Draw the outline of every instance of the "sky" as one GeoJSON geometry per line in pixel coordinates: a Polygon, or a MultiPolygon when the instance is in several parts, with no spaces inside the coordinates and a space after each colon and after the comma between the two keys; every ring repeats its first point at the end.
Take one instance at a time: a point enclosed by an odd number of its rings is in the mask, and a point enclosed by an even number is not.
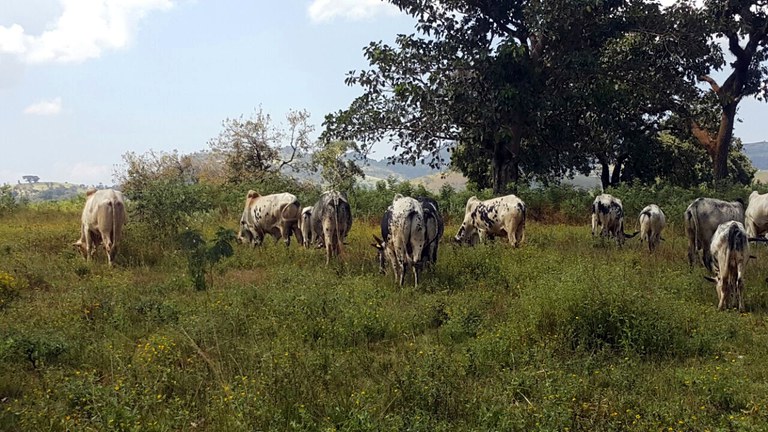
{"type": "MultiPolygon", "coordinates": [[[[362,89],[343,84],[347,71],[367,68],[362,49],[372,40],[392,41],[397,33],[412,33],[414,21],[380,0],[294,0],[290,1],[244,0],[0,0],[0,183],[16,183],[24,175],[38,175],[40,180],[92,184],[113,184],[113,174],[126,152],[173,151],[189,153],[208,149],[208,141],[220,133],[224,119],[252,115],[260,106],[279,124],[290,109],[307,109],[318,133],[325,114],[346,108],[362,89]]],[[[768,104],[748,100],[742,101],[735,133],[746,142],[768,140],[768,133],[761,123],[768,119],[768,104]]],[[[387,156],[391,151],[382,147],[373,157],[387,156]]]]}

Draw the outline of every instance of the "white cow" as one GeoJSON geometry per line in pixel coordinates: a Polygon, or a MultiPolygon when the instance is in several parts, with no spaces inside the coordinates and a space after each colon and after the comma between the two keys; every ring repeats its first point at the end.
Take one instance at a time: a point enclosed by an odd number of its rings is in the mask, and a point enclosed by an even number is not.
{"type": "Polygon", "coordinates": [[[744,311],[743,291],[744,287],[744,268],[749,256],[749,246],[747,233],[742,223],[735,221],[729,221],[719,225],[713,236],[709,250],[713,258],[714,269],[716,274],[716,278],[706,277],[710,281],[715,282],[719,301],[717,309],[722,310],[728,307],[730,297],[735,296],[738,303],[739,310],[744,311]]]}
{"type": "Polygon", "coordinates": [[[753,191],[749,197],[749,202],[745,214],[745,225],[746,231],[749,237],[752,238],[765,236],[768,231],[768,193],[762,195],[755,191],[753,191]]]}
{"type": "Polygon", "coordinates": [[[93,257],[96,249],[102,243],[107,255],[109,266],[112,266],[116,253],[118,244],[122,236],[122,228],[126,220],[125,201],[122,192],[110,189],[102,190],[91,189],[86,192],[86,202],[82,214],[80,239],[73,244],[89,262],[93,257]]]}
{"type": "Polygon", "coordinates": [[[309,206],[303,208],[298,222],[300,231],[301,231],[303,240],[303,246],[308,249],[311,245],[313,232],[311,222],[311,215],[313,207],[309,206]]]}
{"type": "Polygon", "coordinates": [[[652,204],[645,207],[640,213],[639,219],[640,227],[640,240],[648,243],[649,252],[653,252],[658,245],[660,244],[662,231],[666,225],[666,219],[662,210],[656,204],[652,204]]]}
{"type": "Polygon", "coordinates": [[[638,233],[628,234],[624,233],[624,212],[621,200],[609,194],[601,194],[596,197],[592,206],[592,235],[596,236],[598,227],[601,227],[600,235],[614,238],[617,242],[621,247],[625,239],[635,237],[638,233]]]}
{"type": "MultiPolygon", "coordinates": [[[[418,280],[422,265],[422,255],[427,243],[426,239],[427,233],[426,224],[422,207],[417,199],[396,194],[391,205],[386,211],[392,215],[388,219],[386,229],[388,233],[386,240],[379,239],[374,236],[376,243],[372,245],[380,251],[380,256],[386,256],[392,265],[396,281],[402,286],[404,282],[405,274],[409,268],[413,269],[415,286],[418,286],[418,280]]],[[[386,223],[383,219],[382,224],[386,223]]],[[[379,262],[383,263],[383,259],[379,262]]]]}
{"type": "Polygon", "coordinates": [[[698,198],[689,205],[684,214],[688,244],[688,259],[691,266],[697,258],[698,250],[702,250],[702,258],[704,266],[712,270],[712,259],[709,246],[712,242],[712,237],[719,225],[725,222],[732,221],[744,222],[744,204],[740,199],[730,202],[709,198],[698,198]]]}
{"type": "Polygon", "coordinates": [[[465,214],[463,222],[455,237],[455,241],[460,242],[466,241],[471,243],[474,233],[479,232],[481,240],[484,236],[506,236],[512,246],[518,247],[524,239],[524,233],[526,217],[526,207],[524,202],[514,195],[508,195],[484,201],[480,201],[475,195],[469,198],[465,207],[465,214]]]}
{"type": "Polygon", "coordinates": [[[276,242],[281,238],[285,241],[286,246],[290,246],[290,235],[294,234],[300,246],[303,242],[302,235],[298,225],[301,209],[298,199],[290,193],[281,193],[263,196],[250,189],[247,195],[243,212],[240,222],[240,230],[237,237],[238,243],[250,243],[255,246],[262,244],[265,234],[271,234],[276,242]]]}

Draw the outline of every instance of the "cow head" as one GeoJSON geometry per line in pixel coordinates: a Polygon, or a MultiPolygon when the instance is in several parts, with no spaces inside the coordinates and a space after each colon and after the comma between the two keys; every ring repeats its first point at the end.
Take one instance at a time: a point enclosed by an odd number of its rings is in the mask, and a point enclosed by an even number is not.
{"type": "Polygon", "coordinates": [[[85,258],[87,258],[87,250],[86,246],[83,242],[81,238],[79,240],[73,243],[72,244],[72,248],[73,247],[85,258]]]}
{"type": "Polygon", "coordinates": [[[375,235],[373,236],[374,242],[370,245],[377,249],[377,258],[379,262],[379,271],[382,275],[387,271],[385,266],[386,262],[386,246],[387,248],[386,242],[380,239],[375,235]]]}

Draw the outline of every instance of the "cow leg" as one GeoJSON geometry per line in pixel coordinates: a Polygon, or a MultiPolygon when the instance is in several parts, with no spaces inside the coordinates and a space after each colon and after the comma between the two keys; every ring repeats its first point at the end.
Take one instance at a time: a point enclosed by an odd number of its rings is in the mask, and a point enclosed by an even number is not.
{"type": "Polygon", "coordinates": [[[598,224],[598,218],[597,213],[593,213],[591,222],[592,228],[591,232],[593,237],[596,235],[598,224]]]}
{"type": "MultiPolygon", "coordinates": [[[[710,251],[706,247],[702,249],[702,260],[705,267],[706,268],[711,271],[713,270],[712,265],[712,257],[710,251]]],[[[689,256],[689,261],[690,259],[690,254],[689,256]]]]}
{"type": "Polygon", "coordinates": [[[103,245],[105,250],[108,261],[109,268],[110,267],[112,267],[113,263],[113,245],[112,241],[111,236],[102,236],[103,241],[103,245]]]}
{"type": "Polygon", "coordinates": [[[724,310],[726,301],[726,294],[724,291],[723,280],[719,279],[717,283],[718,305],[718,310],[724,310]]]}

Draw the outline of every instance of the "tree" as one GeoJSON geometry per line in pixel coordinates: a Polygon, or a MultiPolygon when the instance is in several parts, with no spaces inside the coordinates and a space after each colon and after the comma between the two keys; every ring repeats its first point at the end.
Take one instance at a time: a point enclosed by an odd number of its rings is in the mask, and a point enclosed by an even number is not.
{"type": "Polygon", "coordinates": [[[39,181],[39,177],[34,175],[26,175],[21,178],[23,179],[29,183],[32,184],[32,183],[36,183],[39,181]]]}
{"type": "Polygon", "coordinates": [[[348,157],[350,152],[357,150],[356,146],[353,142],[345,141],[333,141],[327,143],[312,155],[312,163],[320,169],[322,179],[327,183],[332,190],[343,191],[348,192],[352,190],[358,177],[364,178],[365,175],[356,162],[348,157]]]}
{"type": "MultiPolygon", "coordinates": [[[[435,165],[439,150],[446,146],[456,147],[451,162],[478,185],[491,185],[496,193],[504,192],[508,184],[535,178],[552,179],[574,172],[588,172],[595,158],[602,158],[601,164],[620,167],[613,176],[618,180],[626,163],[637,169],[623,172],[652,177],[629,159],[631,149],[650,143],[655,131],[654,125],[668,108],[657,102],[672,92],[653,90],[646,80],[642,92],[636,92],[620,71],[629,66],[614,60],[619,57],[608,51],[616,41],[626,40],[634,52],[643,49],[642,38],[633,42],[630,35],[647,35],[644,39],[657,39],[662,16],[659,4],[636,0],[521,1],[389,0],[417,19],[417,34],[398,36],[395,47],[374,41],[364,51],[372,69],[348,75],[346,84],[362,86],[364,92],[347,109],[325,117],[324,139],[357,140],[363,150],[380,141],[389,142],[397,152],[393,161],[411,163],[422,161],[435,165]],[[628,99],[630,104],[618,111],[628,99]]],[[[634,83],[647,65],[632,62],[634,83]]],[[[648,50],[646,57],[659,52],[648,50]]],[[[653,46],[663,48],[663,41],[653,46]]]]}
{"type": "Polygon", "coordinates": [[[209,141],[209,145],[215,155],[220,156],[224,162],[227,180],[232,183],[240,183],[252,180],[257,180],[270,175],[280,174],[283,169],[289,167],[295,170],[306,168],[307,163],[304,157],[310,152],[314,145],[309,136],[315,128],[309,123],[310,114],[306,111],[291,111],[286,115],[287,127],[273,125],[271,117],[260,108],[249,118],[225,119],[222,124],[224,130],[215,138],[209,141]]]}
{"type": "MultiPolygon", "coordinates": [[[[726,40],[728,53],[734,58],[730,63],[731,72],[720,85],[708,72],[697,76],[698,80],[709,85],[710,90],[716,98],[720,111],[719,119],[714,122],[703,121],[693,112],[685,112],[689,121],[691,133],[707,152],[713,163],[714,178],[718,180],[728,177],[728,156],[730,152],[738,105],[744,97],[754,96],[761,100],[766,100],[768,88],[768,68],[765,63],[768,58],[768,3],[764,0],[706,0],[701,9],[691,8],[686,11],[706,24],[706,34],[726,40]]],[[[713,44],[714,52],[706,56],[712,70],[722,70],[725,66],[725,53],[721,44],[713,44]]]]}

